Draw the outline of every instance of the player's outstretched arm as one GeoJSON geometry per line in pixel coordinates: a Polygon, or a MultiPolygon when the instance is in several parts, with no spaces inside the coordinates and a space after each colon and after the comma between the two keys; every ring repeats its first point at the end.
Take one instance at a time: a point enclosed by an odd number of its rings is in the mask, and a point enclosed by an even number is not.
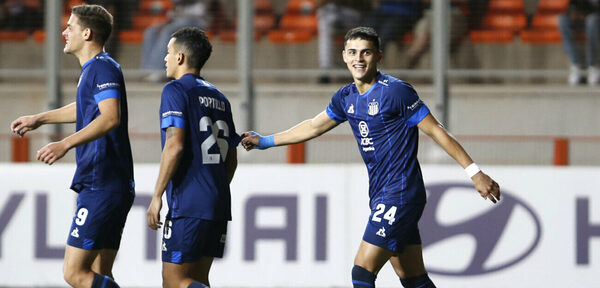
{"type": "Polygon", "coordinates": [[[275,146],[280,146],[304,142],[319,136],[337,126],[339,123],[329,117],[325,111],[323,111],[312,119],[308,119],[285,131],[267,136],[263,136],[253,131],[242,133],[242,146],[248,151],[254,148],[265,149],[275,146]]]}
{"type": "MultiPolygon", "coordinates": [[[[50,143],[38,151],[37,155],[37,159],[47,164],[52,164],[63,157],[71,148],[90,142],[103,136],[120,125],[120,102],[118,98],[108,98],[98,103],[100,114],[84,128],[60,141],[50,143]]],[[[74,105],[72,109],[76,109],[74,105]]]]}
{"type": "Polygon", "coordinates": [[[430,113],[417,125],[419,129],[436,141],[442,148],[464,168],[466,168],[468,173],[474,175],[469,175],[476,189],[484,199],[488,199],[494,203],[500,200],[500,194],[499,185],[490,177],[478,168],[474,163],[474,162],[457,140],[448,132],[443,127],[430,113]]]}
{"type": "Polygon", "coordinates": [[[40,126],[44,124],[59,123],[72,123],[76,121],[76,103],[74,102],[60,108],[44,112],[34,115],[21,116],[15,120],[11,123],[11,131],[16,134],[22,137],[29,131],[35,130],[40,126]]]}
{"type": "Polygon", "coordinates": [[[164,147],[162,152],[158,178],[156,183],[154,192],[151,203],[147,211],[147,222],[150,228],[154,230],[159,229],[163,223],[160,220],[160,211],[162,207],[162,196],[166,190],[167,186],[177,169],[184,151],[185,135],[185,130],[172,126],[167,128],[166,133],[166,137],[164,147]]]}

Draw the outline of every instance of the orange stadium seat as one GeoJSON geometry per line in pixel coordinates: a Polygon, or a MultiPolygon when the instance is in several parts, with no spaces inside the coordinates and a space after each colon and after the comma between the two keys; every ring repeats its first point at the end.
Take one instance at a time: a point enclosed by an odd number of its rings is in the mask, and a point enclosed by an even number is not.
{"type": "Polygon", "coordinates": [[[285,30],[300,30],[310,32],[316,34],[317,30],[318,23],[317,19],[315,15],[297,15],[289,14],[283,16],[281,20],[280,27],[285,30]]]}
{"type": "Polygon", "coordinates": [[[472,42],[485,43],[508,43],[513,41],[514,35],[511,31],[501,30],[475,30],[471,31],[469,37],[472,42]]]}
{"type": "Polygon", "coordinates": [[[561,43],[561,36],[558,27],[558,15],[567,9],[568,5],[568,0],[565,1],[561,0],[539,0],[537,13],[533,18],[532,23],[530,28],[521,32],[520,35],[521,40],[526,43],[539,44],[561,43]]]}
{"type": "Polygon", "coordinates": [[[567,10],[569,4],[569,0],[539,0],[538,5],[537,13],[543,13],[554,14],[561,13],[567,10]]]}
{"type": "Polygon", "coordinates": [[[279,29],[275,30],[269,32],[269,41],[276,43],[286,43],[307,42],[311,40],[314,35],[316,35],[318,23],[316,16],[316,4],[314,0],[289,0],[287,4],[285,12],[281,19],[279,29]]]}
{"type": "Polygon", "coordinates": [[[514,14],[488,14],[484,17],[482,28],[484,29],[470,31],[469,37],[472,42],[497,43],[505,43],[513,40],[513,36],[526,27],[527,23],[526,17],[524,13],[518,13],[514,14]]]}
{"type": "Polygon", "coordinates": [[[35,42],[40,43],[44,43],[45,41],[46,36],[45,34],[45,30],[40,29],[33,31],[33,38],[35,42]]]}
{"type": "Polygon", "coordinates": [[[130,43],[139,44],[143,42],[143,30],[126,30],[124,31],[120,31],[119,34],[119,40],[124,43],[130,43]]]}
{"type": "Polygon", "coordinates": [[[276,43],[299,43],[308,42],[312,40],[313,34],[307,31],[292,31],[280,30],[277,30],[269,32],[268,37],[271,42],[276,43]]]}
{"type": "Polygon", "coordinates": [[[490,0],[488,4],[488,13],[524,13],[524,4],[522,0],[490,0]]]}
{"type": "Polygon", "coordinates": [[[2,30],[0,30],[0,42],[9,41],[21,42],[26,40],[28,37],[28,33],[23,31],[2,30]]]}

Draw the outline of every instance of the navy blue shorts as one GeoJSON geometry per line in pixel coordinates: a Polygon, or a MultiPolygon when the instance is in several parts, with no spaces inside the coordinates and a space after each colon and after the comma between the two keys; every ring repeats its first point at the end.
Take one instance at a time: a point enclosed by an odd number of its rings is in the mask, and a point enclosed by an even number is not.
{"type": "Polygon", "coordinates": [[[406,245],[421,244],[421,240],[418,226],[418,222],[422,215],[425,204],[411,204],[397,207],[390,204],[383,204],[379,203],[371,212],[363,237],[364,241],[377,246],[399,253],[401,253],[406,245]]]}
{"type": "Polygon", "coordinates": [[[107,193],[106,191],[83,189],[79,194],[77,198],[77,209],[69,233],[67,244],[71,246],[87,250],[110,249],[119,249],[122,232],[125,225],[126,219],[134,200],[135,194],[131,188],[127,187],[122,189],[130,190],[130,193],[107,193]]]}
{"type": "Polygon", "coordinates": [[[172,219],[168,213],[163,230],[162,257],[162,262],[179,263],[189,263],[198,261],[202,257],[223,257],[224,250],[226,239],[227,227],[228,221],[217,221],[188,217],[180,217],[172,219]]]}

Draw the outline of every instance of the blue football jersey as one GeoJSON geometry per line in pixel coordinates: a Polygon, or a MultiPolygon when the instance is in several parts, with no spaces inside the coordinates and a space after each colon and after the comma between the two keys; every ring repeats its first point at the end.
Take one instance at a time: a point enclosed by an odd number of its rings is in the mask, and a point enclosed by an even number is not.
{"type": "Polygon", "coordinates": [[[76,131],[81,130],[100,115],[98,103],[109,98],[117,98],[120,102],[120,125],[103,136],[93,141],[76,147],[76,160],[77,166],[71,189],[78,192],[85,188],[93,190],[101,190],[111,193],[131,193],[133,189],[133,164],[131,149],[128,134],[128,114],[126,90],[122,72],[119,64],[112,59],[108,54],[103,52],[98,54],[83,65],[78,84],[76,103],[77,116],[76,121],[76,131]]]}
{"type": "Polygon", "coordinates": [[[400,205],[425,202],[425,189],[419,164],[417,159],[418,141],[418,129],[416,125],[429,114],[429,109],[420,99],[411,85],[388,75],[378,72],[375,82],[368,92],[361,95],[354,84],[346,85],[336,92],[326,110],[329,117],[339,123],[346,121],[350,124],[358,145],[359,150],[368,169],[370,205],[373,210],[378,203],[400,205]]]}
{"type": "Polygon", "coordinates": [[[183,154],[179,165],[166,190],[169,208],[173,218],[184,216],[212,220],[231,220],[231,208],[230,189],[225,166],[225,162],[229,149],[237,146],[241,140],[235,129],[229,101],[215,86],[195,74],[186,74],[179,79],[170,82],[164,87],[161,98],[160,114],[161,140],[163,149],[165,143],[166,129],[171,126],[180,128],[185,130],[185,142],[183,154]]]}

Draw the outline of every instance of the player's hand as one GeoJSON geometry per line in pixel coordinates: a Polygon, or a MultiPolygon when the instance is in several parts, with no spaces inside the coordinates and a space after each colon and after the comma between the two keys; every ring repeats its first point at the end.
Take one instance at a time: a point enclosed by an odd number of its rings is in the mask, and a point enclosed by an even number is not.
{"type": "Polygon", "coordinates": [[[241,135],[242,139],[241,141],[243,148],[249,151],[253,149],[258,145],[259,141],[260,135],[255,133],[254,131],[248,131],[250,132],[245,132],[241,135]]]}
{"type": "Polygon", "coordinates": [[[47,164],[51,165],[55,162],[63,157],[69,149],[69,145],[64,141],[60,141],[54,142],[48,144],[39,150],[37,152],[37,160],[41,161],[47,164]]]}
{"type": "Polygon", "coordinates": [[[147,211],[147,217],[148,225],[151,229],[155,230],[160,229],[163,223],[160,220],[160,211],[162,207],[162,200],[161,198],[153,197],[150,205],[147,211]]]}
{"type": "Polygon", "coordinates": [[[22,137],[29,131],[37,129],[41,124],[37,119],[37,117],[33,116],[23,116],[18,118],[11,123],[11,131],[16,134],[17,134],[21,137],[22,137]]]}
{"type": "Polygon", "coordinates": [[[481,171],[472,177],[472,180],[476,189],[484,199],[488,199],[494,203],[497,203],[497,201],[500,201],[500,195],[501,195],[498,183],[496,182],[490,177],[481,171]]]}

